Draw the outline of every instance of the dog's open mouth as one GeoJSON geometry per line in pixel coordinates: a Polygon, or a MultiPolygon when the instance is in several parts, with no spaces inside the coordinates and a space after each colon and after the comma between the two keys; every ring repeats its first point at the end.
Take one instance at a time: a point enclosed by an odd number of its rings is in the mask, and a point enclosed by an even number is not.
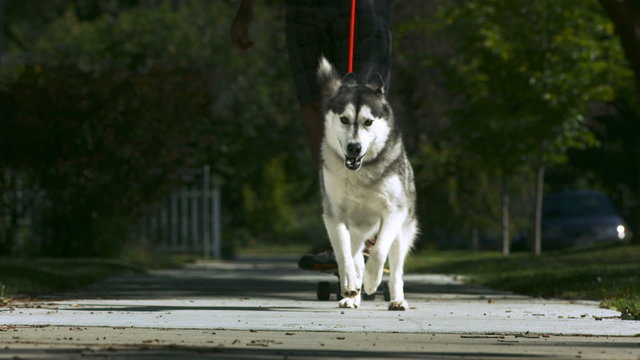
{"type": "Polygon", "coordinates": [[[363,156],[357,157],[345,157],[345,166],[350,170],[355,170],[359,169],[362,163],[362,159],[364,155],[363,156]]]}

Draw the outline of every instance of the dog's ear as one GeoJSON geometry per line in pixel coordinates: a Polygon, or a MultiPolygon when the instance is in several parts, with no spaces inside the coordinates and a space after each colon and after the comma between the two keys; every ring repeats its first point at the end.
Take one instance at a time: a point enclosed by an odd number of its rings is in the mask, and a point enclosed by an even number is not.
{"type": "Polygon", "coordinates": [[[338,74],[333,65],[329,63],[327,59],[323,56],[321,56],[318,67],[317,72],[318,79],[322,94],[323,99],[328,99],[334,96],[338,91],[342,84],[338,74]]]}
{"type": "Polygon", "coordinates": [[[383,94],[384,84],[382,77],[379,73],[376,73],[371,76],[370,77],[368,81],[366,86],[371,89],[375,92],[381,95],[383,94]]]}
{"type": "Polygon", "coordinates": [[[341,79],[343,85],[348,86],[356,86],[357,84],[357,79],[354,73],[352,72],[348,72],[343,76],[342,81],[341,79]]]}

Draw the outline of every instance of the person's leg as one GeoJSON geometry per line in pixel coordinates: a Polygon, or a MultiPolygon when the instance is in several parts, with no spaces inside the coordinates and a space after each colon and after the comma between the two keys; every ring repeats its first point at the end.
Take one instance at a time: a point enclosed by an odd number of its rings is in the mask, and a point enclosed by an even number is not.
{"type": "MultiPolygon", "coordinates": [[[[366,83],[372,76],[378,74],[382,76],[385,87],[385,93],[388,93],[390,81],[391,68],[392,40],[390,22],[393,0],[358,0],[356,16],[353,70],[357,77],[359,83],[366,83]]],[[[332,31],[337,60],[336,67],[340,72],[347,72],[349,49],[350,5],[345,1],[336,16],[336,20],[332,26],[332,31]]]]}
{"type": "Polygon", "coordinates": [[[320,148],[324,130],[324,126],[319,102],[315,102],[301,106],[301,113],[305,123],[307,138],[313,160],[317,169],[320,165],[320,148]]]}
{"type": "Polygon", "coordinates": [[[297,97],[300,105],[300,113],[304,122],[308,144],[314,165],[317,169],[320,163],[320,145],[323,134],[323,122],[320,103],[320,91],[318,87],[316,73],[320,56],[325,54],[324,46],[327,42],[322,8],[326,6],[313,1],[286,0],[286,36],[290,65],[297,97]]]}
{"type": "MultiPolygon", "coordinates": [[[[320,102],[320,91],[316,75],[320,56],[331,56],[326,46],[328,39],[326,32],[325,16],[327,4],[321,1],[313,0],[286,0],[286,36],[290,67],[298,101],[300,105],[300,114],[304,123],[307,142],[315,170],[319,170],[321,157],[320,150],[322,138],[324,134],[324,124],[320,102]]],[[[338,271],[338,267],[331,244],[327,242],[324,246],[324,250],[303,256],[299,262],[299,267],[307,270],[338,271]]]]}

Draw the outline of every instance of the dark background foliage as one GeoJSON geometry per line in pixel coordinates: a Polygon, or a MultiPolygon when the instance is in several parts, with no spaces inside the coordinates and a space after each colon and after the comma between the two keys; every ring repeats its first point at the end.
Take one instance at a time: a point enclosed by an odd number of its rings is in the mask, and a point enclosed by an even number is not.
{"type": "MultiPolygon", "coordinates": [[[[136,241],[135,228],[153,206],[180,182],[180,170],[210,164],[214,174],[223,179],[223,241],[228,244],[267,243],[322,243],[326,241],[321,221],[315,168],[311,163],[288,66],[283,27],[282,1],[260,1],[252,34],[257,46],[246,53],[231,48],[227,33],[238,3],[234,1],[88,0],[55,0],[30,3],[17,0],[3,0],[0,81],[0,255],[116,255],[136,241]],[[38,227],[21,222],[28,209],[16,207],[16,187],[45,195],[29,206],[45,208],[38,227]]],[[[541,191],[535,175],[546,168],[545,190],[588,188],[607,192],[640,234],[640,151],[634,138],[638,125],[638,104],[634,89],[634,63],[620,41],[621,23],[597,1],[397,1],[393,12],[394,54],[391,100],[403,125],[419,191],[419,213],[422,226],[421,246],[469,247],[473,233],[481,237],[484,247],[496,247],[505,212],[500,199],[511,198],[511,236],[532,231],[536,191],[541,191]]]]}

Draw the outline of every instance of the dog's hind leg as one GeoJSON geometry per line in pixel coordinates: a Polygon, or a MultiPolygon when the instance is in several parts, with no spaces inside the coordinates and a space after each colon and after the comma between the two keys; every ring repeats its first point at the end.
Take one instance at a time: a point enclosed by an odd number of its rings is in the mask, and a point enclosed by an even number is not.
{"type": "Polygon", "coordinates": [[[365,275],[363,280],[364,290],[367,294],[374,294],[381,281],[384,269],[384,265],[391,246],[394,241],[399,234],[402,226],[407,216],[407,210],[399,211],[394,212],[382,221],[381,227],[375,244],[370,253],[368,261],[365,267],[365,275]]]}
{"type": "Polygon", "coordinates": [[[405,260],[414,240],[417,230],[415,222],[411,222],[404,226],[400,233],[391,246],[389,254],[389,260],[390,272],[389,285],[390,297],[389,310],[408,310],[408,304],[404,297],[404,291],[403,270],[405,260]]]}

